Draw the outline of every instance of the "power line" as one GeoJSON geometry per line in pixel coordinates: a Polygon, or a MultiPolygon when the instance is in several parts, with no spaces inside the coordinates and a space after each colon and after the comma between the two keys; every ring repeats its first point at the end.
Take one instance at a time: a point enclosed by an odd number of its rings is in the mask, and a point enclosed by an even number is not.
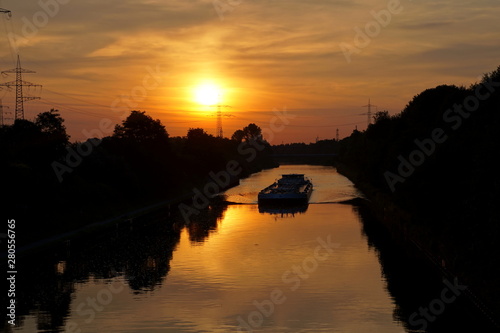
{"type": "Polygon", "coordinates": [[[67,94],[57,92],[52,90],[46,89],[43,90],[62,96],[81,102],[91,105],[97,106],[105,108],[110,108],[109,104],[108,106],[87,101],[87,100],[80,99],[67,94]]]}
{"type": "Polygon", "coordinates": [[[315,128],[319,127],[324,128],[334,127],[351,126],[360,124],[362,122],[356,122],[352,123],[339,124],[325,125],[286,125],[286,127],[291,127],[308,128],[315,128]]]}
{"type": "Polygon", "coordinates": [[[90,116],[101,118],[103,118],[104,115],[80,109],[62,104],[58,102],[53,101],[46,98],[45,98],[40,102],[46,105],[54,107],[55,106],[61,107],[65,109],[68,109],[76,113],[84,114],[90,116]]]}

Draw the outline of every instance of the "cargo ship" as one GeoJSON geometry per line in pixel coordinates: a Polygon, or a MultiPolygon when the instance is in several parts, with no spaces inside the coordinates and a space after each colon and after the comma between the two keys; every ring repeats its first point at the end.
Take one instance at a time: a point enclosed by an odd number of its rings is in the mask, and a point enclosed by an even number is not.
{"type": "Polygon", "coordinates": [[[313,189],[313,183],[303,174],[284,174],[281,179],[278,180],[269,186],[260,191],[258,195],[258,202],[272,204],[276,203],[283,204],[299,204],[308,203],[310,197],[313,189]]]}

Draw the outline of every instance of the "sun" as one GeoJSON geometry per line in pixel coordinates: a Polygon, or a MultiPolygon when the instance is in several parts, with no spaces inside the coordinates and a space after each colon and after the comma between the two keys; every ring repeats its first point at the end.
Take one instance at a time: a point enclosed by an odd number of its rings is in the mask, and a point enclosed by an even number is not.
{"type": "Polygon", "coordinates": [[[195,88],[194,94],[194,98],[197,103],[208,106],[210,105],[214,105],[219,103],[221,93],[221,89],[215,84],[208,83],[206,84],[202,84],[195,88]]]}

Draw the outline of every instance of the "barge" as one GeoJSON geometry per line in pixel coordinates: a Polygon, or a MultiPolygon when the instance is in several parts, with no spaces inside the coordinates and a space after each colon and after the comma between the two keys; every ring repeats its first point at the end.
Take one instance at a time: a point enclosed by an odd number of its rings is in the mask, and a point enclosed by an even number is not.
{"type": "Polygon", "coordinates": [[[283,174],[282,178],[260,191],[258,195],[258,203],[275,204],[286,204],[290,203],[297,204],[307,204],[313,190],[313,185],[311,181],[302,174],[283,174]]]}

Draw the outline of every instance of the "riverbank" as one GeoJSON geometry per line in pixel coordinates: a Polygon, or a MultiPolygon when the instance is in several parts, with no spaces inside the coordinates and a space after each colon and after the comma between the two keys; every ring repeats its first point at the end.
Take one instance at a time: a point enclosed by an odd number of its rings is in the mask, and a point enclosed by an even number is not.
{"type": "Polygon", "coordinates": [[[500,319],[498,315],[500,307],[492,292],[491,285],[485,284],[483,279],[475,274],[470,274],[466,271],[457,271],[449,260],[443,254],[443,244],[435,234],[433,229],[428,227],[427,221],[422,221],[413,213],[398,206],[388,194],[378,189],[358,175],[354,169],[336,160],[335,165],[338,172],[351,180],[358,189],[367,197],[361,204],[369,209],[376,219],[388,232],[393,240],[413,256],[417,256],[429,262],[437,273],[441,275],[443,279],[450,281],[457,279],[467,286],[465,293],[472,305],[494,326],[500,329],[500,319]]]}
{"type": "Polygon", "coordinates": [[[132,111],[122,124],[116,126],[113,135],[101,139],[91,138],[84,142],[70,143],[62,118],[56,109],[39,115],[36,122],[20,120],[9,126],[0,126],[0,171],[7,175],[4,187],[9,193],[3,202],[5,219],[16,220],[16,247],[22,249],[37,249],[53,243],[98,233],[104,229],[130,221],[150,211],[190,201],[199,191],[205,195],[204,201],[218,192],[236,184],[239,179],[268,167],[276,166],[270,155],[270,146],[262,137],[260,127],[251,123],[241,131],[245,136],[238,138],[223,138],[210,135],[200,128],[191,128],[185,137],[170,138],[164,125],[142,111],[132,111]]]}
{"type": "MultiPolygon", "coordinates": [[[[80,223],[80,227],[74,228],[54,235],[46,234],[41,239],[19,246],[16,252],[18,256],[25,256],[36,252],[45,251],[73,242],[84,243],[87,238],[97,239],[106,237],[117,230],[129,229],[131,232],[134,228],[141,227],[146,227],[161,220],[176,216],[180,216],[179,205],[183,204],[188,205],[192,205],[196,194],[191,187],[187,187],[178,190],[182,194],[177,197],[158,200],[153,200],[136,203],[131,203],[109,210],[115,214],[113,216],[101,220],[88,222],[84,224],[80,223]]],[[[220,187],[221,192],[238,185],[240,180],[249,176],[249,174],[245,173],[238,177],[233,177],[227,185],[220,187]]],[[[209,202],[203,210],[207,210],[216,205],[220,205],[221,201],[217,196],[208,198],[209,202]]],[[[23,216],[16,221],[21,224],[25,219],[36,219],[36,217],[23,216]]],[[[200,183],[194,188],[202,188],[211,181],[207,181],[204,183],[200,183]]]]}
{"type": "Polygon", "coordinates": [[[99,238],[111,231],[119,228],[123,228],[124,225],[131,228],[136,224],[136,219],[166,208],[170,211],[170,206],[177,202],[174,200],[166,200],[141,208],[129,211],[125,211],[121,214],[114,217],[99,221],[90,223],[76,229],[50,236],[22,246],[18,248],[17,253],[20,256],[28,255],[35,252],[50,250],[52,248],[62,244],[85,239],[86,238],[99,238]]]}
{"type": "Polygon", "coordinates": [[[445,276],[456,277],[486,304],[491,313],[500,314],[500,287],[497,282],[500,271],[500,249],[497,244],[500,236],[500,214],[498,210],[500,179],[493,157],[494,152],[500,151],[498,128],[500,124],[500,90],[491,88],[500,85],[500,67],[493,72],[483,75],[481,82],[475,82],[467,88],[450,85],[442,85],[425,90],[414,97],[400,113],[391,115],[388,111],[376,112],[373,123],[364,131],[353,130],[352,134],[339,142],[338,168],[364,192],[379,220],[394,234],[395,238],[413,245],[422,256],[428,257],[445,276]],[[464,107],[468,101],[477,99],[478,103],[460,118],[450,118],[455,108],[464,107]],[[488,98],[479,100],[477,95],[488,91],[488,98]]]}

